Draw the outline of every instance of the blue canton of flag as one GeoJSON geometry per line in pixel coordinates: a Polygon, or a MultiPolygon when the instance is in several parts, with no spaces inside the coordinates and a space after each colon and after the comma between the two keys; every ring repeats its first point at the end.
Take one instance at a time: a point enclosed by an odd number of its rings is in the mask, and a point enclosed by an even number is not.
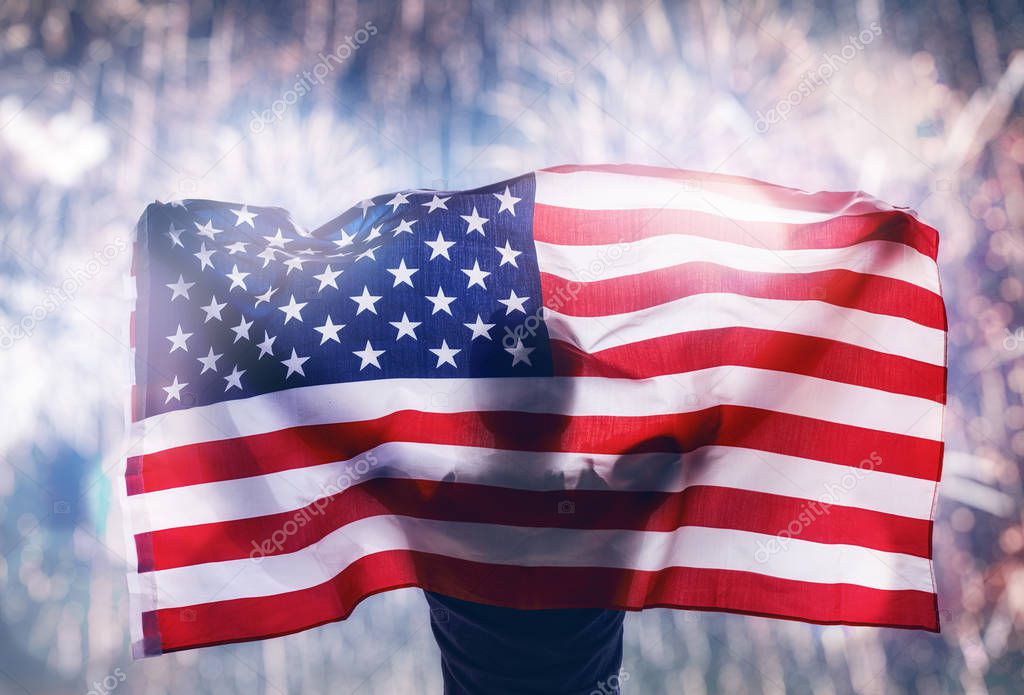
{"type": "Polygon", "coordinates": [[[547,333],[541,317],[540,275],[532,235],[535,177],[529,175],[466,192],[410,191],[367,199],[312,233],[295,224],[283,209],[194,200],[148,206],[140,222],[136,250],[139,304],[152,309],[135,317],[137,418],[300,386],[389,378],[539,376],[553,373],[547,333]]]}

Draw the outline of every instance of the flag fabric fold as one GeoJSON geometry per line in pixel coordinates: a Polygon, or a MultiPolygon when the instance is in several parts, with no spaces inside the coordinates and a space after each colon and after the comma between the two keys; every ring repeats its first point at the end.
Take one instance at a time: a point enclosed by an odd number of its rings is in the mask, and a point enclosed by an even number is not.
{"type": "Polygon", "coordinates": [[[364,597],[413,585],[471,601],[522,608],[593,607],[636,609],[656,606],[733,612],[825,623],[939,629],[930,540],[942,454],[942,418],[946,389],[946,319],[936,264],[938,234],[911,213],[861,193],[809,193],[743,178],[647,166],[558,166],[468,191],[412,190],[372,197],[311,232],[280,208],[199,200],[150,205],[139,220],[133,263],[131,446],[123,471],[133,653],[136,657],[286,634],[345,618],[364,597]]]}

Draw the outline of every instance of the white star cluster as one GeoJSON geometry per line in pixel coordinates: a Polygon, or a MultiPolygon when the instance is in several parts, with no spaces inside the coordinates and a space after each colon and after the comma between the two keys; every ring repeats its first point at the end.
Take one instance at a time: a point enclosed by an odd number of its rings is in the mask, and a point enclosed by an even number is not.
{"type": "MultiPolygon", "coordinates": [[[[183,206],[192,220],[177,215],[154,237],[174,259],[161,293],[153,293],[154,311],[173,313],[173,321],[162,333],[173,366],[151,379],[164,404],[181,407],[195,404],[194,389],[214,390],[226,399],[294,385],[334,366],[357,375],[415,368],[452,376],[467,363],[471,345],[492,345],[497,355],[504,355],[506,369],[532,367],[530,337],[505,340],[495,332],[497,317],[518,315],[520,321],[538,308],[539,298],[520,278],[523,238],[510,232],[521,220],[523,198],[506,185],[502,191],[465,198],[428,192],[404,192],[359,203],[346,225],[325,238],[295,229],[262,208],[228,205],[200,211],[183,206]]],[[[320,373],[320,379],[345,377],[320,373]]]]}

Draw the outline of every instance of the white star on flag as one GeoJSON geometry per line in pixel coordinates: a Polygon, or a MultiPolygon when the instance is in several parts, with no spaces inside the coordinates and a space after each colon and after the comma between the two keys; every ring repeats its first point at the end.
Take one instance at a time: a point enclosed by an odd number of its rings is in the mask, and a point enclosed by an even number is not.
{"type": "Polygon", "coordinates": [[[315,330],[321,333],[322,337],[320,343],[321,345],[330,340],[339,343],[341,342],[338,336],[338,332],[345,327],[345,324],[333,324],[331,317],[328,314],[325,325],[319,327],[315,327],[315,330]]]}
{"type": "Polygon", "coordinates": [[[227,275],[232,281],[229,291],[239,287],[244,291],[248,291],[244,280],[251,273],[239,271],[237,264],[233,266],[232,272],[227,275]]]}
{"type": "Polygon", "coordinates": [[[499,214],[503,211],[509,211],[514,216],[516,215],[515,206],[521,199],[511,195],[509,186],[506,186],[503,194],[493,194],[500,202],[499,214]]]}
{"type": "Polygon", "coordinates": [[[240,381],[241,377],[245,372],[247,370],[239,370],[236,364],[230,374],[224,377],[227,383],[225,388],[225,392],[231,388],[236,386],[239,390],[243,390],[240,381]]]}
{"type": "Polygon", "coordinates": [[[378,314],[374,304],[381,299],[381,296],[370,295],[367,286],[365,286],[361,295],[353,296],[349,298],[354,301],[359,305],[355,315],[361,314],[365,310],[367,310],[374,314],[378,314]]]}
{"type": "Polygon", "coordinates": [[[206,314],[205,323],[212,319],[222,320],[221,311],[223,309],[227,306],[227,303],[218,303],[215,295],[211,299],[210,304],[200,307],[206,314]]]}
{"type": "Polygon", "coordinates": [[[231,209],[231,212],[235,214],[237,218],[235,225],[237,227],[244,223],[249,225],[250,227],[255,228],[254,220],[259,214],[250,212],[244,203],[240,209],[231,209]]]}
{"type": "Polygon", "coordinates": [[[337,278],[344,272],[341,270],[337,271],[333,271],[329,263],[322,274],[311,276],[320,281],[320,285],[317,291],[322,291],[329,286],[335,289],[339,289],[336,283],[337,278]]]}
{"type": "Polygon", "coordinates": [[[440,230],[436,240],[423,242],[432,249],[431,257],[427,260],[432,260],[438,256],[442,256],[449,260],[448,249],[456,244],[454,242],[449,242],[445,240],[440,230]]]}
{"type": "Polygon", "coordinates": [[[380,246],[376,246],[366,250],[360,254],[356,257],[355,261],[361,260],[365,258],[368,258],[375,261],[376,259],[373,253],[380,248],[380,246]]]}
{"type": "Polygon", "coordinates": [[[169,352],[172,353],[179,349],[180,349],[188,353],[187,344],[187,339],[193,335],[193,333],[183,333],[180,323],[178,324],[176,334],[171,336],[167,336],[167,340],[171,341],[171,347],[169,352]]]}
{"type": "Polygon", "coordinates": [[[264,235],[264,237],[267,241],[268,247],[278,248],[284,250],[286,244],[293,240],[284,237],[280,228],[278,228],[275,235],[269,236],[264,235]]]}
{"type": "Polygon", "coordinates": [[[398,207],[409,202],[406,194],[400,192],[395,194],[393,198],[384,204],[392,206],[392,212],[396,211],[398,207]]]}
{"type": "Polygon", "coordinates": [[[348,234],[344,229],[340,230],[341,239],[337,240],[333,240],[333,243],[339,247],[340,250],[354,243],[355,234],[348,234]]]}
{"type": "Polygon", "coordinates": [[[392,231],[396,237],[401,234],[406,233],[413,234],[412,225],[417,223],[418,220],[409,221],[402,219],[398,226],[392,231]]]}
{"type": "Polygon", "coordinates": [[[413,287],[411,276],[419,269],[415,268],[408,268],[405,263],[405,259],[401,259],[398,268],[385,269],[395,277],[393,287],[396,287],[400,284],[406,284],[410,287],[413,287]]]}
{"type": "Polygon", "coordinates": [[[215,242],[215,236],[223,232],[223,230],[219,230],[213,227],[212,220],[203,225],[196,224],[198,235],[206,237],[215,242]]]}
{"type": "Polygon", "coordinates": [[[246,322],[243,316],[238,326],[232,327],[232,331],[236,332],[236,336],[232,343],[236,343],[241,339],[249,340],[249,331],[253,323],[252,321],[246,322]]]}
{"type": "Polygon", "coordinates": [[[506,315],[510,314],[514,311],[525,313],[524,303],[530,298],[529,296],[521,297],[517,296],[514,290],[511,290],[509,298],[496,300],[500,303],[506,305],[506,315]]]}
{"type": "Polygon", "coordinates": [[[366,341],[366,347],[362,350],[352,352],[361,359],[360,372],[367,366],[371,364],[379,369],[381,368],[378,360],[379,356],[386,352],[383,350],[374,350],[369,340],[366,341]]]}
{"type": "Polygon", "coordinates": [[[401,339],[404,335],[411,337],[415,340],[419,340],[418,339],[415,333],[415,328],[421,325],[422,322],[413,322],[409,320],[406,312],[403,312],[401,321],[395,322],[389,322],[392,326],[396,328],[398,332],[396,337],[396,341],[401,339]]]}
{"type": "Polygon", "coordinates": [[[289,269],[286,271],[286,275],[290,274],[292,270],[302,270],[302,265],[306,260],[297,256],[287,259],[283,264],[289,269]]]}
{"type": "Polygon", "coordinates": [[[215,242],[217,234],[223,233],[224,229],[218,229],[213,226],[213,220],[211,220],[205,224],[196,223],[196,233],[202,236],[206,236],[211,242],[215,242]]]}
{"type": "Polygon", "coordinates": [[[483,226],[489,219],[478,215],[477,209],[474,205],[471,215],[463,215],[459,216],[468,223],[467,234],[469,234],[475,231],[480,233],[482,236],[486,236],[483,226]]]}
{"type": "Polygon", "coordinates": [[[260,354],[258,360],[267,355],[273,356],[273,345],[276,340],[276,336],[271,336],[265,331],[264,341],[256,345],[260,350],[260,354]]]}
{"type": "Polygon", "coordinates": [[[372,200],[368,198],[361,201],[356,205],[362,210],[362,214],[365,219],[367,210],[375,205],[372,200]]]}
{"type": "Polygon", "coordinates": [[[454,367],[457,367],[454,357],[462,350],[450,348],[444,339],[440,348],[433,348],[429,349],[437,358],[437,363],[434,368],[439,368],[444,364],[449,364],[454,367]]]}
{"type": "Polygon", "coordinates": [[[300,322],[302,322],[301,311],[308,303],[297,303],[293,294],[290,299],[289,304],[278,308],[278,310],[283,312],[285,315],[284,324],[287,324],[292,318],[296,319],[300,322]]]}
{"type": "Polygon", "coordinates": [[[478,337],[483,337],[490,340],[489,330],[496,325],[492,323],[484,323],[480,315],[477,313],[476,321],[472,323],[464,323],[463,325],[472,331],[471,342],[478,337]]]}
{"type": "Polygon", "coordinates": [[[284,252],[280,249],[268,246],[255,256],[264,259],[263,268],[267,267],[271,261],[277,261],[276,254],[284,252]]]}
{"type": "Polygon", "coordinates": [[[180,273],[177,283],[171,283],[164,285],[172,290],[171,302],[180,296],[187,300],[190,299],[188,291],[197,283],[185,283],[181,274],[180,273]]]}
{"type": "Polygon", "coordinates": [[[254,307],[258,307],[262,303],[269,302],[269,301],[275,292],[276,294],[277,288],[269,287],[266,292],[260,295],[255,296],[255,300],[254,307]]]}
{"type": "Polygon", "coordinates": [[[205,269],[208,265],[211,269],[214,267],[212,261],[210,260],[212,255],[217,251],[213,250],[207,250],[205,243],[203,241],[200,251],[194,254],[193,255],[200,261],[201,267],[201,271],[205,269]]]}
{"type": "Polygon", "coordinates": [[[289,378],[292,374],[297,373],[301,376],[305,377],[305,374],[302,365],[311,358],[307,357],[301,357],[297,356],[296,350],[292,347],[291,357],[281,362],[287,367],[287,372],[285,379],[289,378]]]}
{"type": "Polygon", "coordinates": [[[499,267],[510,263],[513,267],[518,267],[516,259],[522,252],[513,250],[510,245],[507,239],[504,247],[494,247],[501,255],[501,259],[499,267]]]}
{"type": "Polygon", "coordinates": [[[437,209],[447,210],[446,203],[451,197],[440,198],[438,195],[434,194],[432,200],[421,204],[423,206],[429,208],[428,213],[432,212],[437,209]]]}
{"type": "Polygon", "coordinates": [[[443,288],[439,287],[437,295],[433,296],[426,296],[426,298],[433,303],[432,315],[442,311],[450,315],[452,315],[450,308],[451,303],[455,301],[456,297],[454,296],[449,297],[444,295],[443,288]]]}
{"type": "Polygon", "coordinates": [[[179,383],[177,376],[175,376],[172,384],[166,387],[162,387],[163,390],[167,392],[167,397],[165,401],[165,404],[169,402],[173,399],[181,402],[180,392],[184,387],[188,385],[188,382],[179,383]]]}
{"type": "Polygon", "coordinates": [[[182,229],[177,229],[172,222],[167,233],[171,240],[172,249],[175,245],[184,248],[184,244],[180,241],[180,236],[186,230],[182,229]]]}
{"type": "Polygon", "coordinates": [[[223,354],[215,354],[211,345],[207,356],[196,358],[203,366],[203,368],[199,374],[204,374],[207,370],[217,371],[216,367],[216,363],[219,358],[223,356],[223,354]]]}
{"type": "Polygon", "coordinates": [[[512,366],[515,366],[521,362],[525,363],[526,365],[531,366],[531,362],[528,355],[536,349],[525,347],[521,339],[517,339],[516,345],[512,348],[504,348],[506,352],[507,352],[513,356],[512,366]]]}
{"type": "Polygon", "coordinates": [[[472,269],[462,269],[462,272],[468,276],[468,281],[467,288],[477,285],[486,290],[484,279],[492,273],[480,269],[478,261],[476,259],[472,269]]]}

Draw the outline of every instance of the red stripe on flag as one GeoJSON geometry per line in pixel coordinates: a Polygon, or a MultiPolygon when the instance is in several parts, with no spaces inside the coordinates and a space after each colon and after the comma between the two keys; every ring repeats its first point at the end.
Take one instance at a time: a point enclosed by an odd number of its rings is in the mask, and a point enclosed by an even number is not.
{"type": "Polygon", "coordinates": [[[346,618],[363,599],[384,591],[415,586],[465,600],[523,609],[593,607],[633,610],[655,607],[714,610],[819,623],[915,628],[938,632],[936,595],[916,590],[882,590],[847,584],[826,584],[780,579],[751,572],[675,567],[655,572],[604,568],[524,567],[478,563],[412,551],[389,551],[362,557],[329,581],[314,587],[270,596],[230,600],[178,608],[169,608],[143,614],[146,642],[161,645],[154,653],[280,636],[346,618]]]}
{"type": "Polygon", "coordinates": [[[605,164],[601,165],[562,165],[546,168],[541,171],[557,174],[570,174],[580,172],[600,173],[684,181],[684,190],[697,193],[706,192],[727,195],[742,201],[774,206],[786,209],[854,216],[879,211],[897,211],[917,221],[916,217],[906,208],[896,208],[861,191],[818,191],[812,193],[747,177],[717,173],[642,165],[620,164],[605,164]]]}
{"type": "MultiPolygon", "coordinates": [[[[856,545],[928,558],[931,522],[864,509],[747,490],[701,485],[673,493],[596,490],[531,491],[471,484],[395,478],[372,479],[296,510],[258,517],[161,530],[136,535],[140,572],[207,563],[290,553],[301,550],[349,523],[372,516],[398,515],[437,520],[554,528],[671,531],[687,525],[747,531],[780,537],[780,548],[791,537],[807,541],[856,545]]],[[[828,490],[811,490],[813,494],[824,498],[828,490]]]]}
{"type": "Polygon", "coordinates": [[[946,330],[946,318],[942,298],[933,292],[897,279],[843,270],[832,270],[809,273],[763,273],[734,269],[712,263],[694,262],[646,272],[591,282],[578,282],[542,272],[541,281],[544,305],[561,313],[574,316],[604,316],[638,311],[690,296],[709,293],[728,293],[758,298],[799,301],[821,301],[832,305],[903,318],[931,328],[946,330]]]}
{"type": "Polygon", "coordinates": [[[876,470],[936,481],[941,451],[941,442],[742,406],[722,405],[688,413],[639,417],[569,416],[500,411],[440,414],[405,410],[375,420],[295,427],[257,435],[199,443],[129,458],[126,477],[129,494],[259,475],[354,458],[372,448],[386,442],[416,442],[533,451],[558,451],[617,454],[659,452],[687,452],[708,444],[742,447],[858,467],[873,452],[882,460],[876,470]]]}
{"type": "MultiPolygon", "coordinates": [[[[139,386],[136,384],[131,384],[130,389],[130,403],[131,415],[133,422],[140,420],[140,402],[141,398],[139,386]]],[[[128,465],[129,469],[131,465],[131,460],[129,457],[128,465]]]]}
{"type": "Polygon", "coordinates": [[[588,210],[536,204],[534,212],[534,237],[537,241],[567,245],[600,245],[624,243],[669,234],[686,234],[753,247],[779,250],[845,248],[865,241],[880,240],[902,243],[935,260],[937,256],[938,242],[937,232],[903,211],[883,211],[837,217],[828,221],[802,224],[747,221],[738,222],[727,217],[703,212],[671,209],[588,210]]]}
{"type": "Polygon", "coordinates": [[[688,332],[656,338],[587,354],[563,340],[551,340],[555,375],[563,376],[623,378],[639,379],[729,365],[740,366],[798,374],[928,399],[945,403],[945,368],[895,355],[823,338],[749,328],[736,327],[688,332]]]}

